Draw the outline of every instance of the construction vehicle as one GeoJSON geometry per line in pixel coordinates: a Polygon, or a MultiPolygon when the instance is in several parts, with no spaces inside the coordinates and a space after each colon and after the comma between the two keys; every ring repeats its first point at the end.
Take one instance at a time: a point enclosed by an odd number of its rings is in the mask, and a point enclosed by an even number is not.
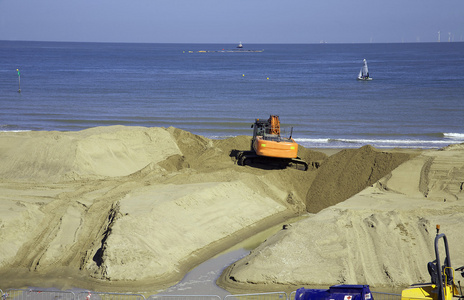
{"type": "MultiPolygon", "coordinates": [[[[451,263],[447,238],[444,234],[439,233],[440,227],[438,224],[436,228],[437,231],[434,244],[436,260],[428,263],[427,266],[431,279],[431,283],[419,284],[415,284],[402,291],[401,300],[460,300],[464,299],[460,282],[458,280],[459,288],[454,281],[454,271],[459,271],[464,278],[464,266],[453,270],[451,263]],[[440,259],[439,244],[442,239],[446,255],[442,265],[440,259]]],[[[294,300],[374,300],[368,285],[336,285],[326,289],[309,289],[301,288],[296,291],[294,300]]]]}
{"type": "Polygon", "coordinates": [[[360,300],[373,300],[372,294],[370,290],[368,285],[335,285],[327,289],[309,289],[301,288],[297,290],[295,296],[294,300],[360,300]]]}
{"type": "MultiPolygon", "coordinates": [[[[419,284],[415,284],[402,291],[401,300],[416,300],[420,299],[427,300],[443,300],[464,299],[461,288],[460,281],[458,281],[459,291],[454,280],[454,271],[451,265],[447,238],[444,233],[439,234],[440,224],[435,227],[437,231],[434,246],[436,259],[433,261],[427,264],[428,271],[431,277],[431,283],[419,284]],[[439,243],[442,239],[446,255],[442,265],[441,265],[439,250],[439,243]]],[[[464,266],[456,269],[456,271],[461,271],[461,276],[464,277],[464,266]]]]}
{"type": "Polygon", "coordinates": [[[276,167],[280,168],[293,167],[297,169],[306,171],[308,168],[308,164],[297,156],[298,152],[298,145],[292,137],[293,129],[291,130],[290,137],[286,138],[281,136],[280,121],[279,116],[271,115],[268,120],[264,120],[256,119],[254,124],[252,124],[253,132],[253,137],[251,143],[251,151],[238,151],[236,154],[237,164],[244,166],[247,165],[263,165],[269,167],[276,167]]]}

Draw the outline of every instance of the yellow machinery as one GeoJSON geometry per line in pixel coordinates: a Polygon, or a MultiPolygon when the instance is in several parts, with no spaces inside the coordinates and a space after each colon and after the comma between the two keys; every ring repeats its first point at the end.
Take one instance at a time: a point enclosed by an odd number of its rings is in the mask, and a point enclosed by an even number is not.
{"type": "MultiPolygon", "coordinates": [[[[431,277],[431,283],[421,284],[415,284],[402,291],[401,300],[443,300],[464,299],[460,285],[460,281],[458,281],[459,285],[459,291],[454,281],[454,271],[451,265],[447,237],[443,233],[439,234],[440,225],[437,225],[437,233],[435,239],[435,251],[436,259],[427,265],[428,271],[431,277]],[[440,240],[443,240],[446,256],[442,264],[441,264],[439,252],[439,244],[440,240]]],[[[456,271],[460,271],[462,276],[464,277],[464,265],[463,267],[457,268],[456,271]]]]}

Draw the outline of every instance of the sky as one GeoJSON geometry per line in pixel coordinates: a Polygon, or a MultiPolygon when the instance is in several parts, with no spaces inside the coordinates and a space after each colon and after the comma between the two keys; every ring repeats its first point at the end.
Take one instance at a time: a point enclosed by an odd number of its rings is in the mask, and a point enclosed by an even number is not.
{"type": "Polygon", "coordinates": [[[240,42],[244,44],[283,43],[370,43],[437,42],[439,30],[441,42],[456,41],[464,41],[464,0],[264,0],[0,0],[0,40],[49,41],[95,42],[178,43],[223,43],[232,44],[240,42]]]}

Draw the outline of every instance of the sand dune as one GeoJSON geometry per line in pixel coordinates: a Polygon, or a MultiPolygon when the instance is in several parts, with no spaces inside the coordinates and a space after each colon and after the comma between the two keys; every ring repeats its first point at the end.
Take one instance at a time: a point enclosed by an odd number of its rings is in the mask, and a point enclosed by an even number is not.
{"type": "MultiPolygon", "coordinates": [[[[229,269],[222,282],[226,287],[245,289],[261,284],[307,284],[327,282],[354,282],[376,284],[400,284],[425,277],[421,269],[422,260],[429,257],[430,247],[428,238],[433,235],[434,222],[443,220],[443,229],[462,218],[463,146],[452,147],[443,151],[381,151],[368,147],[341,151],[329,157],[322,152],[301,148],[299,155],[307,161],[320,163],[320,169],[313,168],[305,172],[293,169],[271,170],[238,166],[230,155],[232,150],[247,150],[251,139],[245,136],[224,140],[212,140],[174,128],[154,128],[111,126],[75,132],[0,132],[0,289],[28,286],[80,287],[101,290],[153,290],[174,284],[191,268],[245,238],[290,218],[308,212],[317,213],[269,239],[250,256],[229,269]],[[401,261],[401,274],[396,276],[395,251],[412,241],[418,245],[408,250],[410,257],[401,261]],[[388,242],[392,248],[380,256],[375,254],[388,242]],[[411,262],[414,252],[424,246],[424,254],[411,262]],[[321,267],[328,276],[320,277],[321,267]],[[358,244],[352,240],[366,241],[358,244]]],[[[453,256],[463,255],[454,247],[453,256]]]]}
{"type": "Polygon", "coordinates": [[[236,290],[245,289],[252,284],[258,289],[282,289],[282,285],[292,286],[305,285],[368,284],[374,287],[399,287],[421,282],[430,282],[430,277],[427,271],[426,263],[435,259],[433,244],[436,224],[440,224],[442,232],[447,235],[451,249],[450,255],[454,268],[464,265],[464,242],[462,238],[464,230],[464,145],[455,145],[440,151],[425,151],[420,155],[404,163],[377,182],[344,201],[321,211],[281,231],[256,249],[247,257],[229,267],[218,282],[227,288],[236,290]]]}
{"type": "Polygon", "coordinates": [[[174,140],[166,130],[159,128],[144,129],[133,127],[112,126],[94,128],[78,132],[44,132],[2,133],[1,137],[2,143],[0,150],[4,158],[0,170],[1,178],[14,180],[57,181],[78,178],[90,178],[123,176],[131,174],[141,169],[150,163],[157,163],[173,155],[181,153],[174,140]],[[155,147],[154,143],[160,143],[160,147],[155,147]]]}
{"type": "MultiPolygon", "coordinates": [[[[311,172],[300,173],[296,170],[281,170],[287,177],[293,174],[304,180],[300,183],[290,178],[280,180],[279,172],[237,166],[229,155],[232,147],[247,149],[249,138],[245,137],[222,141],[214,141],[173,128],[143,128],[115,126],[89,129],[79,132],[36,132],[4,133],[0,134],[0,191],[1,220],[0,247],[0,282],[2,287],[17,287],[53,277],[63,285],[94,286],[104,288],[138,288],[145,285],[154,288],[170,285],[181,279],[189,269],[237,242],[267,227],[304,211],[303,198],[306,190],[298,187],[314,176],[311,172]],[[294,187],[287,187],[290,180],[294,187]]],[[[322,154],[315,153],[315,157],[326,157],[322,154]]]]}

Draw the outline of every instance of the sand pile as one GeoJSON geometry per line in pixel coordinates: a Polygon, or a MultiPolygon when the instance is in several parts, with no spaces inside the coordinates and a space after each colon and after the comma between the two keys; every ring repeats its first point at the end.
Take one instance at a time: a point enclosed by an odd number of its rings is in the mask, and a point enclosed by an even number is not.
{"type": "MultiPolygon", "coordinates": [[[[374,287],[399,287],[419,282],[430,282],[426,264],[435,259],[434,247],[435,225],[441,224],[442,232],[446,234],[451,248],[450,256],[454,268],[464,265],[464,241],[461,236],[464,231],[464,145],[456,145],[441,151],[427,151],[403,164],[376,183],[345,201],[325,209],[281,231],[254,250],[249,256],[236,263],[223,273],[220,284],[232,290],[249,289],[250,284],[259,290],[281,290],[286,285],[289,289],[305,285],[368,284],[374,287]]],[[[332,164],[344,170],[344,165],[328,161],[324,167],[332,164]]],[[[327,186],[333,186],[335,182],[343,182],[329,177],[327,186]]],[[[367,179],[366,173],[357,168],[354,172],[367,179]]],[[[354,156],[372,151],[370,149],[360,149],[354,156]]],[[[320,193],[329,197],[337,193],[330,192],[320,193]]],[[[322,166],[320,176],[326,176],[327,170],[322,173],[322,166]]],[[[313,185],[318,182],[320,178],[315,178],[313,185]]],[[[329,159],[335,159],[335,155],[329,159]]]]}
{"type": "MultiPolygon", "coordinates": [[[[279,283],[320,281],[320,266],[327,266],[327,272],[346,271],[347,277],[326,277],[327,281],[342,282],[363,281],[358,275],[360,266],[367,269],[370,264],[385,263],[386,269],[391,271],[393,259],[373,258],[380,235],[404,227],[413,240],[421,224],[433,226],[435,214],[453,222],[448,207],[441,207],[444,195],[448,204],[459,204],[460,190],[446,177],[462,178],[462,148],[425,152],[413,160],[406,160],[414,156],[403,151],[379,151],[369,147],[341,152],[330,157],[320,152],[301,148],[299,156],[310,162],[318,162],[320,168],[313,167],[306,172],[293,169],[271,170],[237,166],[231,154],[234,150],[248,150],[251,138],[243,136],[225,140],[212,140],[174,128],[153,128],[110,126],[75,132],[25,132],[0,134],[0,283],[2,289],[27,286],[79,287],[98,290],[127,291],[155,290],[174,284],[191,268],[249,236],[310,210],[321,212],[293,226],[285,234],[293,232],[298,241],[281,233],[264,244],[253,255],[258,262],[231,269],[231,275],[225,277],[225,285],[234,277],[232,283],[279,283]],[[421,222],[417,221],[412,207],[406,202],[424,198],[435,203],[421,222]],[[407,206],[382,205],[376,195],[403,195],[399,202],[407,206]],[[373,188],[361,203],[355,196],[332,207],[368,185],[376,186],[363,191],[358,196],[373,188]],[[354,238],[365,240],[370,246],[362,253],[356,255],[359,246],[351,246],[354,238]],[[404,160],[409,174],[389,172],[404,160]],[[383,215],[386,209],[397,214],[392,222],[383,215]],[[411,180],[420,179],[420,188],[411,188],[411,180]],[[385,230],[377,232],[367,225],[372,223],[385,230]],[[359,263],[350,265],[347,260],[354,255],[359,263]],[[306,256],[296,252],[303,242],[306,256]],[[261,262],[260,252],[266,253],[267,260],[261,262]],[[287,255],[283,264],[281,252],[285,248],[287,255]],[[307,262],[304,268],[297,268],[298,262],[307,262]],[[325,235],[319,235],[322,227],[325,235]]],[[[390,282],[388,278],[372,274],[375,281],[390,282]]],[[[392,234],[392,246],[401,236],[392,234]]],[[[420,273],[407,273],[408,280],[420,273]]]]}
{"type": "Polygon", "coordinates": [[[181,153],[174,139],[166,130],[159,128],[142,129],[135,127],[112,126],[95,128],[77,132],[35,132],[13,133],[2,133],[1,138],[0,150],[3,158],[0,167],[0,178],[4,179],[33,181],[57,181],[76,178],[99,178],[129,175],[151,163],[157,163],[173,155],[181,153]],[[154,147],[154,143],[159,143],[161,147],[154,147]]]}
{"type": "MultiPolygon", "coordinates": [[[[0,287],[16,287],[34,283],[43,287],[46,278],[54,279],[52,284],[77,285],[87,288],[139,289],[144,286],[154,288],[172,284],[181,279],[189,269],[241,240],[290,217],[305,212],[304,197],[307,191],[306,184],[313,179],[316,173],[293,170],[279,170],[271,171],[237,166],[230,154],[233,149],[246,150],[251,142],[249,136],[220,141],[214,141],[174,128],[145,128],[114,126],[86,130],[79,132],[36,132],[4,133],[0,134],[0,207],[1,211],[0,254],[0,287]]],[[[315,156],[325,158],[324,154],[314,152],[315,156]]]]}
{"type": "Polygon", "coordinates": [[[307,212],[316,213],[329,206],[334,205],[354,195],[362,190],[367,186],[371,185],[386,175],[402,163],[411,158],[411,153],[396,153],[379,151],[370,146],[365,146],[359,149],[345,149],[331,156],[321,167],[316,178],[313,182],[308,192],[306,199],[307,212]]]}

